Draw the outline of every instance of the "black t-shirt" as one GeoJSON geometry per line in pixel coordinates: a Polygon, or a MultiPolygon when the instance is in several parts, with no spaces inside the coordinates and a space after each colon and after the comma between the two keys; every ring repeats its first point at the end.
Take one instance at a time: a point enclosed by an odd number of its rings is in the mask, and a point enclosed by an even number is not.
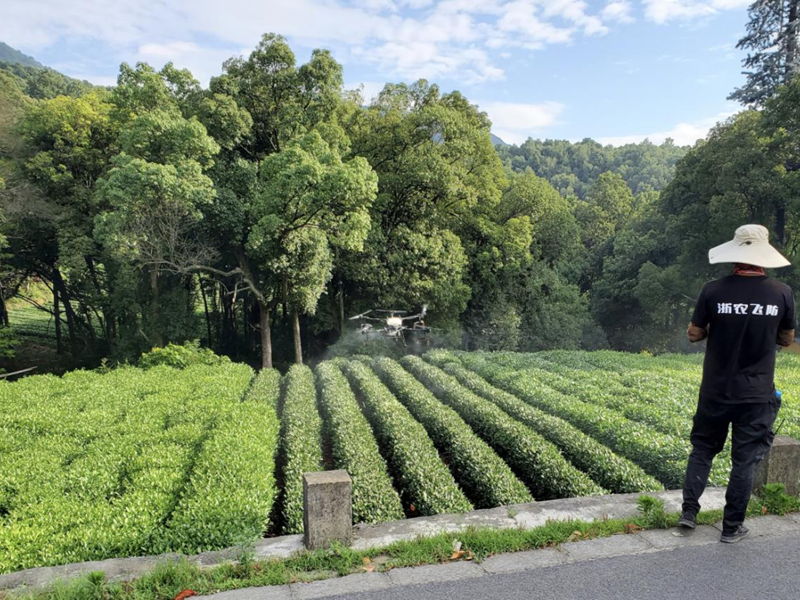
{"type": "Polygon", "coordinates": [[[795,330],[795,307],[792,291],[787,285],[765,276],[745,276],[732,275],[708,283],[703,287],[697,302],[692,322],[699,327],[708,327],[709,331],[700,396],[724,403],[768,402],[774,395],[774,375],[778,330],[795,330]]]}

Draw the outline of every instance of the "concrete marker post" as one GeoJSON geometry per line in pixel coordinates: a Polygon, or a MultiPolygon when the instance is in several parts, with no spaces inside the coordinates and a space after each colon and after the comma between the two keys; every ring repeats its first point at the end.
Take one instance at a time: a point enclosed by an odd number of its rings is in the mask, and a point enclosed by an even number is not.
{"type": "Polygon", "coordinates": [[[303,475],[304,515],[304,542],[307,549],[312,550],[330,547],[334,542],[350,546],[353,538],[351,480],[347,472],[343,470],[307,473],[303,475]]]}
{"type": "Polygon", "coordinates": [[[787,494],[797,496],[800,492],[800,442],[788,436],[776,436],[771,449],[758,466],[754,478],[754,490],[756,494],[760,493],[766,484],[779,483],[783,485],[787,494]]]}

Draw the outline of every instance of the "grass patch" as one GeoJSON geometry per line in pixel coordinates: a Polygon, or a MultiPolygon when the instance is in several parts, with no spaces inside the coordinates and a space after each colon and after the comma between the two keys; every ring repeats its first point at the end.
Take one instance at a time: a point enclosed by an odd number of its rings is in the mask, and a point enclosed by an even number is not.
{"type": "MultiPolygon", "coordinates": [[[[203,595],[234,589],[276,585],[334,577],[367,571],[384,571],[394,568],[444,563],[453,560],[481,560],[496,554],[557,546],[563,543],[675,526],[680,514],[665,512],[663,502],[651,496],[641,495],[638,502],[639,515],[630,519],[606,519],[591,521],[554,521],[533,529],[469,528],[459,533],[448,533],[407,541],[400,541],[383,548],[359,551],[338,545],[326,550],[299,553],[287,559],[254,560],[252,552],[244,552],[238,562],[202,570],[185,559],[161,564],[152,572],[132,582],[124,583],[110,582],[99,572],[66,582],[60,582],[44,590],[20,595],[0,593],[0,598],[27,600],[172,600],[187,589],[203,595]]],[[[748,515],[752,516],[800,509],[800,499],[787,496],[782,489],[773,488],[761,499],[754,498],[748,509],[748,515]]],[[[698,516],[698,524],[712,524],[722,519],[722,510],[702,511],[698,516]]]]}

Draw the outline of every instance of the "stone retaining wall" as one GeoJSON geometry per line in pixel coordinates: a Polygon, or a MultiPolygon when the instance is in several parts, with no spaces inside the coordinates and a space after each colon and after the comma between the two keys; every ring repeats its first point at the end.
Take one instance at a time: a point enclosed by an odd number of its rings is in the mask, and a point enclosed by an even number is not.
{"type": "MultiPolygon", "coordinates": [[[[501,528],[534,528],[552,521],[575,520],[589,521],[606,518],[630,518],[637,515],[636,503],[641,493],[592,497],[572,498],[514,505],[459,514],[440,515],[389,522],[376,525],[360,525],[355,527],[352,548],[359,550],[386,546],[394,542],[446,532],[456,532],[471,526],[501,528]]],[[[43,587],[57,580],[66,579],[97,571],[103,571],[109,580],[120,581],[132,580],[145,574],[162,562],[178,560],[180,555],[172,555],[120,558],[30,569],[0,576],[0,590],[43,587]]],[[[253,545],[256,559],[285,558],[304,549],[302,535],[291,535],[260,540],[253,545]]],[[[241,546],[187,557],[190,562],[202,567],[208,567],[236,560],[242,550],[241,546]]],[[[719,509],[724,506],[725,488],[710,488],[703,497],[703,508],[707,510],[719,509]]],[[[648,494],[662,499],[668,512],[679,512],[681,503],[681,490],[648,494]]]]}

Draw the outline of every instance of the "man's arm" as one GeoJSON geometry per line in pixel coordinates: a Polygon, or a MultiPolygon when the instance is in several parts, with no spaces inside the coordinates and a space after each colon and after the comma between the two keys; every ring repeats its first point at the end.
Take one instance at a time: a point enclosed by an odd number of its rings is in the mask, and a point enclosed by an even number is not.
{"type": "Polygon", "coordinates": [[[703,286],[696,302],[693,315],[688,328],[687,335],[691,343],[700,342],[708,337],[708,327],[710,322],[705,300],[707,287],[703,286]],[[701,322],[703,325],[699,325],[701,322]]]}
{"type": "Polygon", "coordinates": [[[790,330],[779,330],[777,336],[777,344],[781,346],[786,347],[790,346],[794,340],[795,336],[795,330],[794,329],[790,330]]]}
{"type": "Polygon", "coordinates": [[[708,327],[700,327],[696,325],[692,322],[690,322],[687,333],[690,342],[694,343],[702,341],[708,337],[708,327]]]}

